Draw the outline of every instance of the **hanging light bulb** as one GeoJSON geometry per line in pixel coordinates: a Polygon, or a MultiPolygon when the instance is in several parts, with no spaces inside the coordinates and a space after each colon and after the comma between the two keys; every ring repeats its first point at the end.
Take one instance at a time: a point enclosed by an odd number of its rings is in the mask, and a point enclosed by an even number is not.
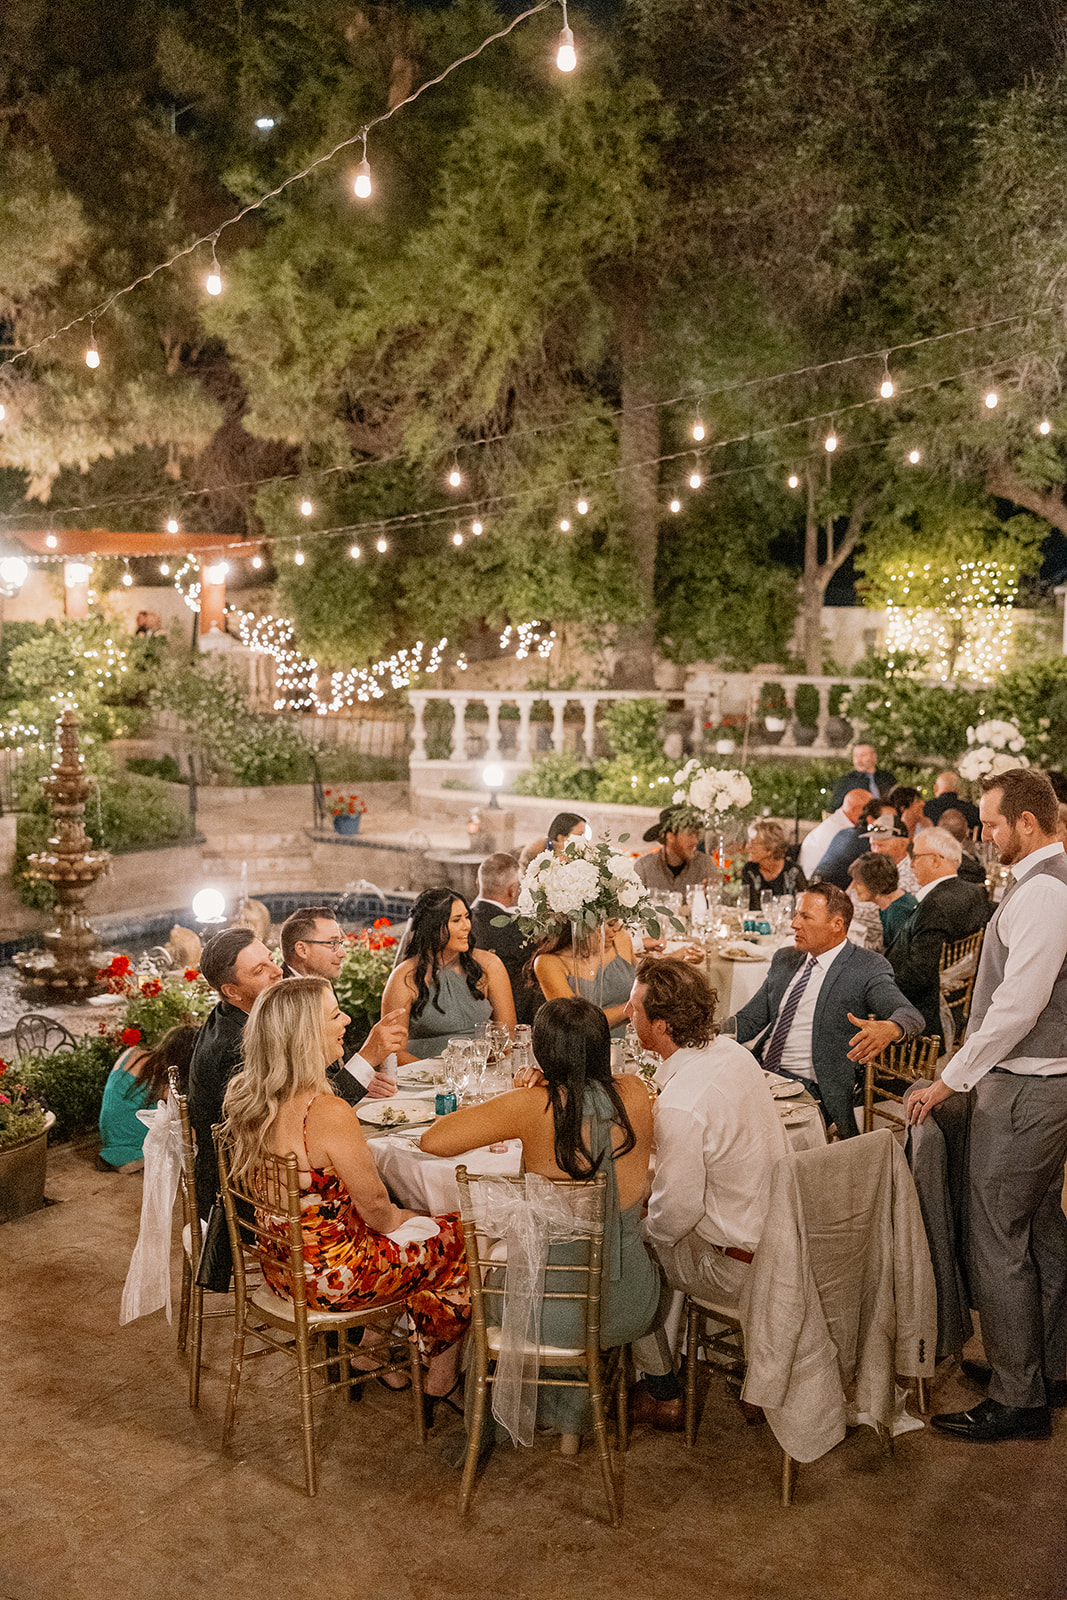
{"type": "Polygon", "coordinates": [[[561,0],[564,25],[559,37],[559,42],[556,61],[557,67],[560,71],[568,73],[576,69],[577,61],[573,33],[568,24],[566,0],[561,0]]]}
{"type": "Polygon", "coordinates": [[[799,485],[800,480],[797,474],[794,473],[789,475],[787,482],[790,489],[796,489],[799,485]]]}
{"type": "Polygon", "coordinates": [[[92,335],[90,343],[85,353],[85,364],[91,369],[96,370],[100,365],[100,356],[95,339],[92,335]]]}
{"type": "Polygon", "coordinates": [[[357,197],[363,199],[369,198],[372,193],[372,183],[369,162],[365,155],[359,164],[354,182],[354,192],[357,197]]]}
{"type": "Polygon", "coordinates": [[[479,520],[475,520],[471,526],[472,535],[479,536],[483,533],[483,523],[479,520]]]}
{"type": "Polygon", "coordinates": [[[314,507],[310,500],[305,498],[301,501],[299,509],[301,514],[306,517],[310,517],[313,513],[314,507]]]}
{"type": "Polygon", "coordinates": [[[699,442],[705,438],[706,431],[705,426],[702,421],[698,419],[693,425],[691,430],[693,439],[699,442]]]}
{"type": "Polygon", "coordinates": [[[838,448],[838,440],[836,435],[832,430],[824,442],[824,448],[829,453],[833,453],[838,448]]]}
{"type": "Polygon", "coordinates": [[[223,287],[222,277],[217,269],[208,274],[205,281],[205,287],[208,294],[213,296],[217,296],[221,295],[223,287]]]}
{"type": "Polygon", "coordinates": [[[165,577],[170,575],[170,567],[168,562],[162,562],[159,567],[160,574],[165,577]]]}
{"type": "Polygon", "coordinates": [[[560,519],[559,528],[561,532],[566,533],[570,531],[571,524],[568,518],[560,519]]]}
{"type": "Polygon", "coordinates": [[[700,489],[702,482],[702,478],[701,474],[698,470],[694,470],[689,477],[689,486],[693,489],[700,489]]]}
{"type": "Polygon", "coordinates": [[[884,372],[879,392],[882,398],[887,399],[891,398],[895,392],[895,386],[889,372],[888,363],[888,359],[889,351],[883,353],[884,372]]]}
{"type": "Polygon", "coordinates": [[[203,575],[205,584],[216,586],[223,584],[229,569],[227,562],[220,562],[204,569],[203,575]]]}
{"type": "MultiPolygon", "coordinates": [[[[1038,432],[1043,435],[1048,435],[1051,431],[1051,423],[1046,419],[1039,423],[1038,432]]],[[[2,408],[0,408],[0,412],[2,412],[2,408]]]]}
{"type": "Polygon", "coordinates": [[[383,554],[387,552],[388,548],[388,541],[383,537],[376,542],[376,548],[379,554],[383,554]]]}
{"type": "Polygon", "coordinates": [[[581,515],[587,514],[589,507],[588,501],[583,497],[577,501],[576,506],[577,511],[581,515]]]}
{"type": "Polygon", "coordinates": [[[129,587],[133,585],[133,578],[132,574],[127,567],[122,576],[122,582],[124,586],[129,587]]]}
{"type": "Polygon", "coordinates": [[[173,535],[178,533],[180,529],[178,520],[172,516],[166,521],[166,532],[173,535]]]}
{"type": "Polygon", "coordinates": [[[305,561],[305,556],[298,541],[296,550],[294,556],[294,564],[301,567],[305,561]]]}
{"type": "Polygon", "coordinates": [[[3,404],[0,402],[0,421],[3,421],[6,415],[6,410],[3,404]]]}
{"type": "Polygon", "coordinates": [[[921,454],[919,450],[913,449],[908,454],[907,458],[910,464],[914,465],[919,463],[921,458],[921,454]]]}
{"type": "Polygon", "coordinates": [[[252,557],[251,564],[254,569],[258,570],[262,568],[263,564],[263,557],[256,555],[252,557]]]}
{"type": "Polygon", "coordinates": [[[361,556],[361,547],[355,544],[350,547],[349,552],[350,557],[354,560],[359,560],[361,556]]]}
{"type": "Polygon", "coordinates": [[[45,541],[47,549],[54,549],[57,547],[58,541],[54,533],[49,533],[46,537],[45,541]]]}
{"type": "Polygon", "coordinates": [[[463,544],[463,534],[457,530],[457,531],[452,534],[452,542],[454,546],[459,547],[463,544]]]}
{"type": "Polygon", "coordinates": [[[681,509],[681,501],[674,497],[669,504],[669,508],[672,513],[678,513],[681,509]]]}
{"type": "Polygon", "coordinates": [[[458,461],[454,461],[453,466],[448,475],[448,483],[450,487],[457,488],[461,486],[462,482],[462,476],[458,465],[458,461]]]}
{"type": "Polygon", "coordinates": [[[999,401],[999,397],[996,391],[992,390],[985,394],[984,403],[986,408],[991,410],[996,408],[999,401]]]}

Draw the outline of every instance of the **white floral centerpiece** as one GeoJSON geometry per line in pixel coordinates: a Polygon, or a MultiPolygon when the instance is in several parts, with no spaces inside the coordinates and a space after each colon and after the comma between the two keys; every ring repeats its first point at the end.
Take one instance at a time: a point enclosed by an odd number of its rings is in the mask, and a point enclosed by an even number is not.
{"type": "Polygon", "coordinates": [[[1009,769],[1029,766],[1030,762],[1024,754],[1025,739],[1015,723],[1003,720],[990,720],[967,729],[968,749],[958,761],[958,770],[961,776],[969,781],[976,781],[1003,773],[1009,769]]]}
{"type": "Polygon", "coordinates": [[[747,806],[752,800],[751,784],[743,772],[735,769],[702,768],[696,758],[692,758],[674,776],[675,790],[672,798],[675,805],[686,805],[700,812],[707,830],[718,826],[724,813],[731,809],[747,806]]]}
{"type": "MultiPolygon", "coordinates": [[[[532,860],[522,879],[517,906],[517,919],[524,933],[538,938],[568,923],[579,933],[589,933],[612,919],[631,926],[639,924],[654,938],[660,937],[662,922],[669,922],[681,932],[683,927],[664,908],[655,906],[647,889],[637,876],[634,860],[622,852],[606,833],[595,841],[569,837],[561,852],[546,850],[532,860]]],[[[508,919],[494,919],[494,925],[505,925],[508,919]]],[[[624,834],[618,843],[624,844],[629,836],[624,834]]]]}

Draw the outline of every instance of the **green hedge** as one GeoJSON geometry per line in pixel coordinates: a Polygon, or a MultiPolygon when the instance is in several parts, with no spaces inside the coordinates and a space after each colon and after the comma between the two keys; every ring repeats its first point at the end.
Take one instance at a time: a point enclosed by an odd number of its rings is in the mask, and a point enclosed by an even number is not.
{"type": "Polygon", "coordinates": [[[106,1080],[123,1047],[108,1035],[90,1034],[82,1037],[73,1049],[46,1055],[27,1055],[20,1060],[17,1073],[28,1089],[40,1096],[56,1118],[53,1136],[62,1140],[94,1129],[98,1126],[100,1107],[106,1080]]]}

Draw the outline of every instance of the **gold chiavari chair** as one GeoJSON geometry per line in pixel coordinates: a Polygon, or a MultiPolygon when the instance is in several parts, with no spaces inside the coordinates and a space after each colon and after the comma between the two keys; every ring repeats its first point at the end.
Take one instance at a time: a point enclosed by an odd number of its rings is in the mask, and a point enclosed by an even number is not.
{"type": "Polygon", "coordinates": [[[235,1306],[234,1340],[223,1433],[223,1448],[232,1439],[246,1339],[253,1338],[268,1351],[281,1351],[296,1360],[307,1494],[317,1492],[313,1401],[321,1395],[343,1389],[351,1400],[369,1380],[398,1370],[410,1374],[416,1434],[420,1446],[425,1443],[422,1369],[415,1341],[395,1326],[409,1309],[404,1297],[360,1311],[320,1312],[308,1307],[301,1221],[301,1195],[297,1156],[264,1156],[238,1179],[232,1174],[232,1147],[221,1126],[215,1129],[221,1191],[233,1253],[235,1306]],[[380,1365],[370,1372],[352,1370],[341,1335],[358,1328],[372,1328],[384,1337],[371,1348],[380,1365]],[[275,1273],[281,1270],[287,1295],[276,1294],[266,1283],[249,1293],[249,1274],[269,1263],[275,1273]],[[287,1240],[287,1262],[280,1264],[277,1252],[278,1239],[287,1240]]]}
{"type": "MultiPolygon", "coordinates": [[[[614,1467],[607,1436],[607,1406],[614,1400],[619,1451],[628,1448],[626,1379],[628,1347],[600,1350],[600,1319],[605,1177],[600,1173],[592,1180],[553,1183],[553,1187],[574,1203],[583,1231],[579,1249],[569,1254],[566,1263],[553,1264],[550,1253],[545,1275],[544,1301],[571,1303],[584,1327],[584,1343],[570,1347],[539,1345],[537,1388],[585,1388],[589,1393],[597,1452],[612,1525],[621,1524],[621,1486],[614,1467]]],[[[468,1176],[466,1166],[458,1166],[456,1174],[471,1290],[472,1315],[466,1388],[468,1443],[460,1496],[461,1513],[469,1512],[501,1340],[501,1327],[486,1314],[489,1306],[501,1311],[506,1290],[507,1266],[490,1254],[499,1229],[493,1230],[493,1200],[476,1207],[471,1192],[473,1184],[486,1192],[523,1191],[524,1178],[468,1176]]]]}
{"type": "Polygon", "coordinates": [[[879,1107],[874,1100],[875,1087],[883,1098],[902,1105],[904,1096],[896,1090],[895,1084],[935,1078],[941,1042],[937,1037],[923,1035],[894,1041],[867,1063],[865,1068],[863,1133],[874,1131],[874,1117],[880,1116],[896,1128],[902,1125],[902,1117],[879,1107]]]}
{"type": "MultiPolygon", "coordinates": [[[[201,1372],[203,1318],[233,1318],[233,1301],[228,1297],[225,1305],[204,1311],[204,1291],[196,1282],[203,1236],[197,1212],[195,1182],[195,1145],[188,1112],[187,1097],[179,1090],[176,1072],[171,1068],[168,1073],[170,1098],[178,1110],[181,1135],[182,1156],[179,1183],[182,1205],[182,1244],[183,1258],[177,1346],[180,1353],[189,1352],[188,1403],[193,1409],[198,1405],[201,1372]]],[[[223,1297],[211,1296],[216,1301],[223,1297]]]]}
{"type": "Polygon", "coordinates": [[[981,930],[958,941],[947,942],[943,945],[939,965],[939,981],[943,1019],[946,1012],[952,1031],[950,1039],[946,1032],[945,1049],[947,1057],[953,1055],[961,1046],[969,1019],[974,987],[985,931],[981,930]]]}

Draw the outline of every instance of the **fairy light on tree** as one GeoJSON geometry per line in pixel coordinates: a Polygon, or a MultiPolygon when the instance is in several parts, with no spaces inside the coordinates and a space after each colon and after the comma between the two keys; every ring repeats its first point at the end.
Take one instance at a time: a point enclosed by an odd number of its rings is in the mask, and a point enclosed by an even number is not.
{"type": "Polygon", "coordinates": [[[794,490],[799,487],[800,480],[798,475],[793,473],[788,476],[787,483],[789,488],[794,490]]]}
{"type": "Polygon", "coordinates": [[[682,508],[682,502],[676,497],[669,502],[669,509],[672,513],[676,514],[680,512],[682,508]]]}
{"type": "Polygon", "coordinates": [[[992,410],[998,406],[999,400],[998,393],[994,390],[989,390],[984,397],[984,404],[987,409],[992,410]]]}

